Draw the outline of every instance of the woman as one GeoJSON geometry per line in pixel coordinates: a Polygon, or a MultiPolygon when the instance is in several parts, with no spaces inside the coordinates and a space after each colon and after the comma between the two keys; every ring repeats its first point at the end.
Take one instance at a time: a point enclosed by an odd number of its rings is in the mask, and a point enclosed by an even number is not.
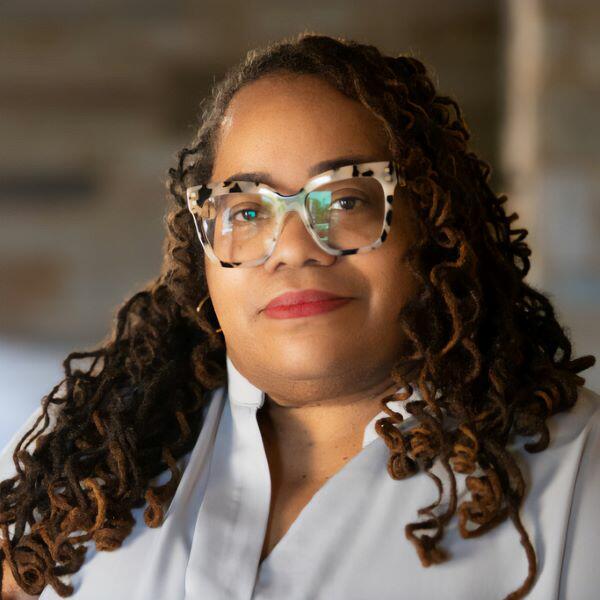
{"type": "Polygon", "coordinates": [[[545,295],[524,283],[530,253],[521,230],[488,185],[489,167],[466,148],[469,134],[456,102],[437,93],[423,65],[415,58],[384,56],[374,47],[324,36],[303,34],[252,53],[215,88],[192,146],[183,150],[168,182],[171,197],[164,265],[159,278],[120,308],[112,338],[94,352],[73,352],[64,361],[65,375],[3,453],[0,505],[4,586],[13,597],[134,598],[362,599],[377,598],[586,598],[598,577],[585,570],[599,493],[591,471],[599,460],[597,400],[578,373],[594,364],[593,357],[572,358],[571,346],[545,295]]]}

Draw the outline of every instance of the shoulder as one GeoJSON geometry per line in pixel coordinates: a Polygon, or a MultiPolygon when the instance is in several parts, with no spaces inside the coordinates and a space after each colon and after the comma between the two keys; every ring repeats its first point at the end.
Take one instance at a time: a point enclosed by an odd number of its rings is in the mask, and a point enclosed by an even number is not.
{"type": "Polygon", "coordinates": [[[538,466],[545,464],[553,472],[553,479],[560,479],[561,488],[567,485],[587,495],[596,494],[600,506],[600,485],[590,477],[600,465],[600,447],[598,443],[600,428],[600,396],[589,388],[579,387],[577,399],[573,406],[567,410],[553,415],[546,422],[549,433],[549,445],[542,452],[531,454],[531,458],[536,460],[538,466]]]}
{"type": "MultiPolygon", "coordinates": [[[[158,535],[160,528],[147,528],[142,515],[144,507],[134,509],[136,522],[133,530],[120,550],[114,553],[98,552],[92,543],[88,547],[83,568],[73,576],[73,583],[77,582],[76,589],[76,597],[92,597],[87,595],[91,584],[110,587],[112,580],[101,583],[111,573],[118,572],[118,567],[127,556],[135,556],[137,561],[147,552],[149,540],[153,540],[153,535],[158,535]],[[93,561],[95,566],[90,570],[93,561]]],[[[183,473],[180,484],[186,488],[183,492],[192,488],[199,470],[205,463],[203,459],[212,446],[212,442],[226,397],[224,386],[207,392],[207,401],[201,409],[203,416],[202,426],[193,449],[177,459],[177,463],[183,473]]],[[[16,471],[13,459],[14,449],[26,433],[40,430],[43,425],[43,415],[42,406],[38,406],[15,433],[0,453],[0,481],[16,476],[16,471]]],[[[12,600],[29,600],[37,597],[27,595],[17,586],[6,566],[3,565],[4,581],[5,588],[2,596],[12,600]]],[[[161,485],[171,478],[171,471],[166,469],[150,481],[151,485],[161,485]]],[[[52,587],[46,587],[41,598],[51,598],[58,597],[52,587]]],[[[169,504],[168,513],[177,506],[177,498],[187,496],[179,490],[179,495],[169,504]]],[[[53,427],[56,415],[51,418],[48,428],[53,427]]],[[[134,574],[136,565],[126,567],[134,574]]],[[[131,585],[135,585],[135,580],[131,580],[131,585]]]]}
{"type": "MultiPolygon", "coordinates": [[[[549,436],[548,446],[542,452],[531,454],[531,457],[544,457],[540,460],[549,460],[553,462],[567,460],[573,464],[579,465],[585,453],[586,456],[592,449],[588,442],[593,432],[597,432],[600,425],[600,395],[586,387],[579,387],[576,401],[569,409],[552,415],[546,420],[549,436]]],[[[520,449],[523,444],[519,444],[520,449]]]]}
{"type": "Polygon", "coordinates": [[[568,444],[569,439],[577,456],[577,468],[570,491],[571,498],[565,535],[565,542],[560,581],[560,599],[597,597],[593,591],[600,587],[600,570],[596,569],[597,553],[600,548],[600,441],[600,395],[587,388],[580,388],[578,399],[562,423],[554,424],[555,432],[558,443],[568,444]]]}
{"type": "Polygon", "coordinates": [[[600,395],[588,388],[579,386],[577,399],[575,403],[569,410],[553,415],[548,421],[548,426],[551,436],[551,446],[555,441],[558,443],[564,443],[576,436],[582,435],[587,436],[592,428],[597,428],[600,421],[600,395]]]}
{"type": "Polygon", "coordinates": [[[586,387],[579,387],[578,399],[576,405],[580,405],[582,410],[589,411],[590,414],[595,414],[596,423],[600,417],[599,413],[600,411],[600,394],[597,393],[586,387]]]}
{"type": "MultiPolygon", "coordinates": [[[[4,447],[0,447],[0,481],[15,474],[15,467],[13,461],[13,453],[17,445],[22,439],[24,435],[30,432],[29,439],[44,426],[44,418],[42,405],[40,404],[14,433],[4,447]]],[[[219,413],[226,398],[226,385],[207,391],[208,399],[202,408],[203,419],[205,423],[211,425],[219,413]]],[[[51,430],[57,419],[57,406],[51,405],[49,409],[48,416],[49,422],[46,431],[51,430]]]]}

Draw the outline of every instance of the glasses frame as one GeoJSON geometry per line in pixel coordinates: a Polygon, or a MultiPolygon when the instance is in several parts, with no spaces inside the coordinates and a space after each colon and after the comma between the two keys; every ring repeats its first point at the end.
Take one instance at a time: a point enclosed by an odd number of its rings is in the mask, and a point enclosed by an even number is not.
{"type": "Polygon", "coordinates": [[[241,181],[229,180],[192,186],[186,189],[187,205],[192,216],[199,239],[205,252],[210,260],[226,268],[239,267],[252,267],[260,265],[267,261],[272,254],[279,240],[285,218],[288,212],[294,211],[298,213],[307,230],[317,245],[328,254],[336,256],[364,253],[375,249],[383,244],[389,233],[392,221],[392,207],[396,185],[405,186],[404,180],[399,180],[393,161],[387,160],[345,165],[325,171],[310,178],[296,194],[282,195],[268,185],[258,181],[241,181]],[[386,205],[380,234],[376,241],[369,245],[357,248],[342,250],[333,249],[323,243],[315,229],[311,226],[307,202],[308,193],[325,184],[353,177],[368,177],[376,178],[383,188],[386,205]],[[277,206],[277,220],[274,237],[264,257],[248,261],[236,262],[223,261],[216,256],[207,236],[207,220],[215,215],[215,201],[220,195],[238,193],[257,193],[268,196],[277,206]]]}

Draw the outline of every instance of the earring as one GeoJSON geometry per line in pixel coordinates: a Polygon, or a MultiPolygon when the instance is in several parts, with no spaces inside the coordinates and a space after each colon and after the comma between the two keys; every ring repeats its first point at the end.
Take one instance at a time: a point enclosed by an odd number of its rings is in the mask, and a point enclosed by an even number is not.
{"type": "MultiPolygon", "coordinates": [[[[196,312],[200,313],[200,312],[205,301],[210,298],[210,295],[208,293],[200,302],[196,308],[196,312]]],[[[222,332],[222,329],[220,328],[218,329],[216,329],[216,333],[222,332]]]]}

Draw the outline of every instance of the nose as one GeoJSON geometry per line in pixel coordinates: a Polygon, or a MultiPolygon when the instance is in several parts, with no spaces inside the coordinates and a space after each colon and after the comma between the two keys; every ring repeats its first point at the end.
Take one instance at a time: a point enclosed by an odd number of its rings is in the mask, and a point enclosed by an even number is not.
{"type": "Polygon", "coordinates": [[[295,211],[291,211],[285,215],[280,234],[272,254],[263,265],[266,270],[273,271],[286,265],[290,267],[299,267],[309,264],[325,266],[331,265],[336,261],[337,257],[326,252],[318,246],[307,229],[299,214],[295,211]]]}

